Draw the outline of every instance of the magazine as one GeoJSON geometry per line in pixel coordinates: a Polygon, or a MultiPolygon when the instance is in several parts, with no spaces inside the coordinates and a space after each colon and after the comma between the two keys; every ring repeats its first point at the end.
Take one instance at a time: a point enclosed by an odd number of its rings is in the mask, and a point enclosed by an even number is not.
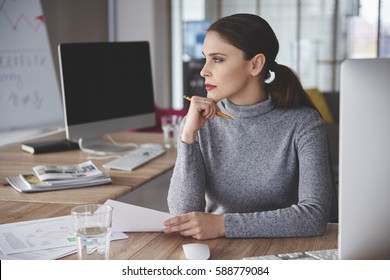
{"type": "Polygon", "coordinates": [[[94,177],[100,177],[103,173],[94,165],[92,161],[87,161],[81,164],[73,165],[41,165],[33,167],[33,172],[35,176],[39,178],[39,180],[44,181],[60,180],[69,179],[82,179],[82,178],[86,179],[94,177]]]}
{"type": "Polygon", "coordinates": [[[112,182],[111,178],[106,174],[100,171],[91,161],[89,161],[75,165],[44,165],[33,167],[33,174],[23,174],[13,177],[7,177],[6,179],[11,186],[20,192],[34,192],[55,190],[76,188],[108,184],[112,182]],[[40,178],[35,175],[39,174],[40,178]]]}

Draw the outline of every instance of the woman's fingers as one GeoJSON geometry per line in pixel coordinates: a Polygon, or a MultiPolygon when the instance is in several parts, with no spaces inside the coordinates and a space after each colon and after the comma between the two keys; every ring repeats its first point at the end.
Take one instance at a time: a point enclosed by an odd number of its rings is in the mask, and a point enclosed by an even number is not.
{"type": "Polygon", "coordinates": [[[196,134],[203,126],[209,118],[213,120],[217,112],[217,108],[215,102],[211,99],[198,96],[194,96],[191,98],[191,102],[188,114],[187,115],[186,120],[181,138],[184,143],[191,144],[195,141],[196,134]]]}
{"type": "Polygon", "coordinates": [[[182,224],[190,220],[188,216],[188,214],[183,214],[185,215],[176,216],[165,221],[164,224],[165,226],[169,226],[170,227],[182,224]]]}
{"type": "Polygon", "coordinates": [[[164,224],[166,227],[165,231],[166,233],[177,232],[185,231],[191,228],[191,226],[189,222],[191,221],[190,215],[188,214],[184,214],[186,215],[177,216],[173,218],[167,220],[164,224]]]}
{"type": "Polygon", "coordinates": [[[195,106],[196,111],[202,114],[203,117],[212,119],[215,117],[216,111],[216,106],[215,102],[211,99],[198,96],[193,96],[191,100],[191,104],[194,106],[195,106]]]}
{"type": "Polygon", "coordinates": [[[217,215],[201,212],[191,212],[186,214],[169,219],[163,224],[166,226],[164,233],[180,232],[181,235],[186,236],[191,236],[197,239],[209,239],[224,236],[224,215],[217,215]]]}

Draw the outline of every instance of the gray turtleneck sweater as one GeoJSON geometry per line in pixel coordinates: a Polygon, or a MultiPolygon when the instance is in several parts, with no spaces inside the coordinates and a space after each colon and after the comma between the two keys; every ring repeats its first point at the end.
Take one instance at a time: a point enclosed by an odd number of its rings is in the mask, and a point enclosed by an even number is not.
{"type": "Polygon", "coordinates": [[[331,186],[327,147],[327,137],[323,122],[319,114],[313,108],[303,107],[295,109],[275,109],[270,99],[251,106],[237,106],[227,100],[220,101],[218,105],[221,111],[232,116],[234,120],[217,117],[213,120],[208,120],[199,132],[193,145],[178,141],[178,154],[168,194],[168,204],[171,213],[177,215],[194,211],[224,214],[225,228],[225,236],[231,238],[308,236],[324,234],[326,228],[331,200],[331,186]]]}

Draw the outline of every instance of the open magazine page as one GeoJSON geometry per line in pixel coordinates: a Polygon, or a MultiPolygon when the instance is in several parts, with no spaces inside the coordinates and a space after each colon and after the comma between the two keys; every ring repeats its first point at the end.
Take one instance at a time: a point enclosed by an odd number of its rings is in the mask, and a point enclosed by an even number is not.
{"type": "Polygon", "coordinates": [[[47,182],[41,181],[33,174],[20,174],[19,176],[20,178],[23,182],[25,184],[31,188],[36,187],[44,187],[51,186],[51,184],[47,182]]]}
{"type": "Polygon", "coordinates": [[[33,168],[33,174],[21,174],[17,176],[10,177],[6,177],[6,179],[13,188],[20,192],[35,192],[55,190],[76,188],[109,184],[112,183],[110,176],[98,169],[91,161],[88,161],[83,163],[72,165],[41,165],[33,168]]]}
{"type": "Polygon", "coordinates": [[[99,181],[107,182],[107,178],[109,178],[110,177],[105,174],[103,172],[101,176],[87,177],[85,177],[73,179],[57,180],[47,181],[40,181],[35,175],[31,174],[21,174],[19,175],[24,184],[32,188],[45,188],[53,186],[62,186],[69,185],[67,186],[76,185],[82,185],[86,183],[87,182],[101,182],[99,181]]]}
{"type": "Polygon", "coordinates": [[[6,177],[6,179],[11,186],[15,189],[20,192],[34,192],[51,191],[56,190],[77,188],[110,184],[112,181],[110,177],[106,175],[99,177],[93,177],[88,180],[84,180],[80,181],[76,179],[74,182],[68,182],[71,180],[66,180],[65,183],[59,183],[65,181],[55,181],[55,184],[39,181],[34,175],[30,174],[20,174],[22,175],[11,177],[6,177]]]}
{"type": "Polygon", "coordinates": [[[83,178],[100,177],[103,173],[94,165],[92,161],[88,161],[79,164],[71,165],[42,165],[33,167],[33,173],[42,181],[58,180],[83,178]]]}

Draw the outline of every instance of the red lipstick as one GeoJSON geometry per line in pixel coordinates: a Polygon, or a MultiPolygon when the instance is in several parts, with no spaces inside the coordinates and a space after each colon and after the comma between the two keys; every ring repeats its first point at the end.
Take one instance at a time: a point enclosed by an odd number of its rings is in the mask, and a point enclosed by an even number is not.
{"type": "Polygon", "coordinates": [[[216,88],[216,86],[209,84],[205,84],[205,88],[207,92],[208,91],[215,89],[213,88],[216,88]]]}

